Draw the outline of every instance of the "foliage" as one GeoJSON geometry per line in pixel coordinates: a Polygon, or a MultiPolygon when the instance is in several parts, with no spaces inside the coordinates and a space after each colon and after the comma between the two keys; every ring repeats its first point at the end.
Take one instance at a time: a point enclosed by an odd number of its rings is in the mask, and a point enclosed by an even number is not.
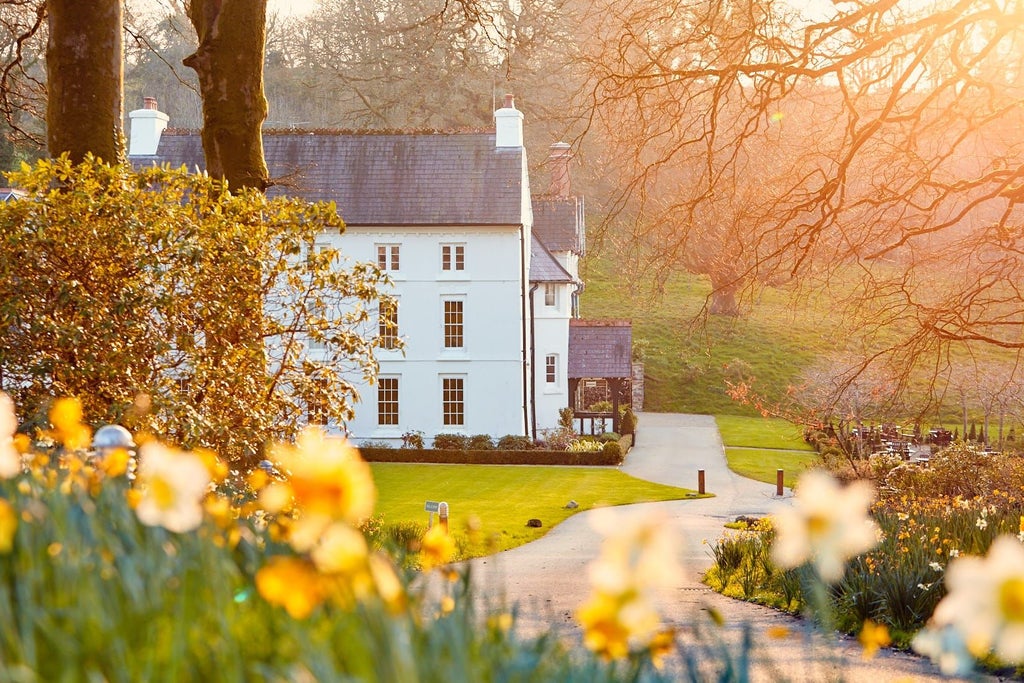
{"type": "Polygon", "coordinates": [[[411,449],[420,450],[424,448],[425,443],[423,433],[418,430],[408,430],[402,434],[402,449],[411,449]]]}
{"type": "Polygon", "coordinates": [[[499,450],[530,450],[534,448],[532,440],[528,437],[520,435],[504,435],[498,441],[496,447],[499,450]]]}
{"type": "Polygon", "coordinates": [[[282,198],[268,199],[255,191],[232,195],[207,176],[151,167],[136,172],[126,166],[108,166],[90,158],[75,167],[65,157],[24,167],[9,178],[31,198],[0,204],[0,362],[4,385],[27,416],[40,415],[54,395],[81,396],[92,419],[166,434],[182,445],[215,447],[223,456],[247,466],[261,459],[261,448],[270,438],[294,435],[314,403],[320,417],[340,421],[350,417],[354,388],[344,377],[349,373],[369,377],[376,369],[367,312],[384,278],[371,264],[356,264],[349,270],[340,269],[336,252],[309,253],[318,233],[344,228],[334,206],[282,198]],[[309,360],[309,340],[322,344],[324,364],[309,360]]]}
{"type": "Polygon", "coordinates": [[[541,436],[547,448],[553,450],[565,450],[577,436],[576,432],[572,428],[560,427],[555,429],[543,430],[541,436]]]}
{"type": "Polygon", "coordinates": [[[469,439],[465,435],[450,433],[439,433],[433,439],[433,449],[438,450],[450,450],[455,451],[466,450],[468,447],[469,439]]]}
{"type": "Polygon", "coordinates": [[[617,440],[615,441],[608,441],[603,444],[602,453],[609,457],[621,459],[623,454],[622,448],[617,440]]]}
{"type": "Polygon", "coordinates": [[[567,406],[559,409],[559,427],[565,430],[572,430],[574,427],[574,411],[572,407],[567,406]]]}
{"type": "Polygon", "coordinates": [[[597,441],[604,443],[613,441],[617,442],[621,438],[620,435],[614,432],[605,432],[597,436],[597,441]]]}
{"type": "Polygon", "coordinates": [[[478,434],[470,437],[468,442],[467,449],[470,450],[490,450],[494,448],[494,442],[491,436],[487,434],[478,434]]]}
{"type": "Polygon", "coordinates": [[[581,438],[572,441],[568,446],[567,451],[574,453],[599,452],[603,450],[604,444],[596,439],[587,439],[581,438]]]}
{"type": "Polygon", "coordinates": [[[632,434],[635,432],[637,424],[637,419],[635,413],[628,406],[623,412],[620,422],[620,431],[623,435],[632,434]]]}

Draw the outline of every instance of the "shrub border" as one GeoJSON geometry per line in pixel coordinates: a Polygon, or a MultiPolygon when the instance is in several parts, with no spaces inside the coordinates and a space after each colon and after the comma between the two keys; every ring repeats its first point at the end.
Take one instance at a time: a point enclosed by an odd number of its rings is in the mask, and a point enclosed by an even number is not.
{"type": "Polygon", "coordinates": [[[623,455],[611,456],[603,452],[575,453],[566,451],[539,450],[466,450],[359,448],[361,455],[368,462],[455,464],[526,465],[620,466],[624,459],[623,455]]]}

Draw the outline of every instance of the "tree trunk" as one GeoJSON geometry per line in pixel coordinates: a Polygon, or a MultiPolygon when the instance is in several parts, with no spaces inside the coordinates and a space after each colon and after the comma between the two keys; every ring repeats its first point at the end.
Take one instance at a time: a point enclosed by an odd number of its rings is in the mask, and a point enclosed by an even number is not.
{"type": "Polygon", "coordinates": [[[711,280],[712,288],[709,312],[713,315],[736,317],[740,315],[740,310],[737,295],[742,286],[742,282],[731,276],[722,277],[711,274],[711,280]]]}
{"type": "Polygon", "coordinates": [[[263,73],[267,0],[189,0],[188,13],[199,40],[198,49],[182,62],[197,72],[202,97],[204,122],[202,136],[207,169],[212,176],[226,179],[231,189],[251,187],[264,191],[269,183],[262,142],[261,127],[267,115],[267,104],[264,93],[263,73]]]}
{"type": "Polygon", "coordinates": [[[54,158],[66,152],[75,163],[82,161],[88,151],[108,163],[120,162],[123,157],[122,125],[123,85],[122,0],[48,0],[48,17],[49,37],[46,50],[46,64],[48,97],[47,112],[47,139],[49,152],[54,158]]]}

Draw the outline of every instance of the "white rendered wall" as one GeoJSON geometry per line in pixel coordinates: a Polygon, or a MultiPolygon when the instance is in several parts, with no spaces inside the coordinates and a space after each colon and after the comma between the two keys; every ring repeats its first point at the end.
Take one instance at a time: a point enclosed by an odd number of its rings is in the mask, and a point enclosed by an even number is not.
{"type": "Polygon", "coordinates": [[[567,376],[570,305],[572,285],[556,283],[556,305],[552,307],[545,304],[545,285],[541,284],[534,293],[534,332],[535,348],[533,369],[536,392],[536,416],[538,435],[545,429],[552,429],[558,426],[559,410],[569,405],[567,376]],[[554,354],[557,360],[555,383],[547,382],[546,356],[554,354]]]}
{"type": "Polygon", "coordinates": [[[508,434],[525,435],[523,377],[523,306],[521,276],[521,231],[517,228],[452,228],[442,231],[419,228],[369,230],[350,226],[343,235],[330,237],[343,256],[351,260],[376,262],[376,244],[400,244],[400,269],[389,274],[393,282],[392,294],[398,298],[398,334],[405,344],[404,350],[377,350],[381,376],[399,377],[399,425],[379,427],[377,417],[377,387],[357,384],[362,400],[355,406],[356,418],[346,425],[354,440],[398,440],[405,431],[420,430],[428,440],[437,433],[488,434],[498,437],[508,434]],[[461,427],[444,425],[441,402],[441,376],[463,376],[465,395],[465,424],[461,427]],[[443,300],[464,300],[464,346],[460,349],[445,349],[443,334],[443,300]],[[442,270],[441,245],[465,246],[465,270],[442,270]]]}

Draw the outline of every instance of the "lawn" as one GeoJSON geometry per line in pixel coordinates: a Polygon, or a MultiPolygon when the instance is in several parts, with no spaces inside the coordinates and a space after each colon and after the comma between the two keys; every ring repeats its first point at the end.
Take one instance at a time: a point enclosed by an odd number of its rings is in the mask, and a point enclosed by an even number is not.
{"type": "Polygon", "coordinates": [[[780,419],[719,415],[716,420],[725,448],[729,468],[741,476],[768,483],[776,483],[777,469],[784,469],[784,485],[792,488],[801,472],[819,462],[817,454],[803,439],[799,427],[780,419]]]}
{"type": "Polygon", "coordinates": [[[695,496],[695,491],[644,481],[609,468],[373,463],[372,468],[378,489],[377,515],[383,515],[384,523],[414,522],[426,526],[428,514],[424,509],[425,500],[444,501],[449,504],[451,530],[463,534],[468,520],[478,520],[482,539],[494,539],[489,547],[483,543],[466,551],[473,556],[512,548],[539,538],[554,526],[574,513],[602,506],[681,499],[695,496]],[[542,528],[526,527],[530,518],[542,520],[542,528]],[[575,509],[564,508],[571,499],[580,505],[575,509]]]}

